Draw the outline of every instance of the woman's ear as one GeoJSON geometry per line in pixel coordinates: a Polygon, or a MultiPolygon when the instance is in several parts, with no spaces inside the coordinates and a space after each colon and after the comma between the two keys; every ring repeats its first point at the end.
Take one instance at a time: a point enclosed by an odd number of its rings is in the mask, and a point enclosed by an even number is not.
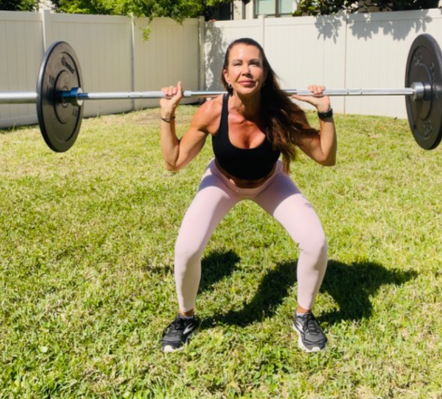
{"type": "Polygon", "coordinates": [[[225,69],[223,69],[223,76],[226,83],[228,86],[230,83],[228,78],[229,76],[228,71],[225,69]]]}

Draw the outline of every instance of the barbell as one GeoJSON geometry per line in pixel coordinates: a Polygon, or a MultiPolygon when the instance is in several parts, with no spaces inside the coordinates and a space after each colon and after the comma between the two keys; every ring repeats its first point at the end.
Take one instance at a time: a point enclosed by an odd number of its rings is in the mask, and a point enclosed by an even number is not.
{"type": "MultiPolygon", "coordinates": [[[[36,92],[0,92],[0,104],[36,104],[38,120],[42,136],[49,147],[56,152],[64,152],[72,147],[78,135],[83,117],[83,102],[91,100],[122,99],[156,99],[166,97],[162,91],[126,92],[107,92],[87,93],[82,90],[83,81],[80,64],[73,48],[67,42],[59,41],[51,45],[44,55],[38,76],[36,92]]],[[[331,96],[369,95],[376,96],[405,96],[408,120],[413,135],[418,145],[425,150],[431,150],[438,146],[442,138],[442,52],[437,42],[430,34],[421,34],[415,38],[408,54],[405,76],[405,88],[351,89],[327,89],[323,94],[331,96]]],[[[184,91],[182,95],[186,98],[209,98],[223,94],[223,91],[184,91]]],[[[286,94],[311,95],[311,91],[304,89],[285,89],[286,94]]]]}

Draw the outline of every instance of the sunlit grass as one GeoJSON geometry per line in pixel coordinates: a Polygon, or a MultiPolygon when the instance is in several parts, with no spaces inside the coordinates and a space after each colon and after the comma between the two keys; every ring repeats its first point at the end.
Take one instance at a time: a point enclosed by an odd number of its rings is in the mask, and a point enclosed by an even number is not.
{"type": "MultiPolygon", "coordinates": [[[[314,310],[330,340],[326,352],[306,355],[297,348],[297,338],[289,322],[296,304],[296,262],[299,251],[279,224],[251,202],[243,202],[233,209],[218,227],[205,252],[198,308],[202,328],[184,352],[165,356],[159,349],[162,330],[173,318],[177,307],[173,274],[173,249],[180,222],[194,195],[205,166],[212,156],[210,138],[199,157],[177,174],[165,171],[159,146],[159,109],[153,109],[128,114],[85,119],[77,143],[67,153],[55,154],[46,147],[36,127],[0,132],[0,398],[72,398],[76,397],[181,398],[442,398],[442,345],[442,157],[440,148],[427,153],[415,144],[406,121],[389,118],[337,115],[336,120],[339,138],[338,165],[325,169],[301,155],[292,168],[292,177],[313,204],[324,225],[329,244],[330,265],[314,310]]],[[[183,134],[196,108],[181,106],[177,118],[179,133],[183,134]]]]}

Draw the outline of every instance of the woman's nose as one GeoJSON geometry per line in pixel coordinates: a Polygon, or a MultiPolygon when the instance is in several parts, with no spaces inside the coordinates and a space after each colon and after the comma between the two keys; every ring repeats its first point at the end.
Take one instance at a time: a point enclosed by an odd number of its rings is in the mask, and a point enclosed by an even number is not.
{"type": "Polygon", "coordinates": [[[242,74],[248,74],[250,71],[249,65],[247,64],[245,64],[243,65],[241,70],[242,74]]]}

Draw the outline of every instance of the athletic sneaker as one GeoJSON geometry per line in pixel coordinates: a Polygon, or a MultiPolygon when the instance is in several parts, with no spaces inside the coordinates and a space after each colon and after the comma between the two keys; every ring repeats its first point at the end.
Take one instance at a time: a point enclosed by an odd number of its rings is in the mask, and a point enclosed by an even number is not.
{"type": "Polygon", "coordinates": [[[312,312],[310,311],[306,313],[301,315],[295,314],[293,321],[293,325],[295,330],[299,336],[298,344],[300,348],[308,352],[314,352],[322,350],[325,348],[327,341],[326,337],[314,316],[312,312]]]}
{"type": "Polygon", "coordinates": [[[187,344],[191,336],[195,333],[197,329],[197,325],[195,317],[187,318],[184,317],[179,313],[174,320],[166,329],[163,334],[162,341],[162,352],[172,352],[183,349],[184,345],[187,344]]]}

